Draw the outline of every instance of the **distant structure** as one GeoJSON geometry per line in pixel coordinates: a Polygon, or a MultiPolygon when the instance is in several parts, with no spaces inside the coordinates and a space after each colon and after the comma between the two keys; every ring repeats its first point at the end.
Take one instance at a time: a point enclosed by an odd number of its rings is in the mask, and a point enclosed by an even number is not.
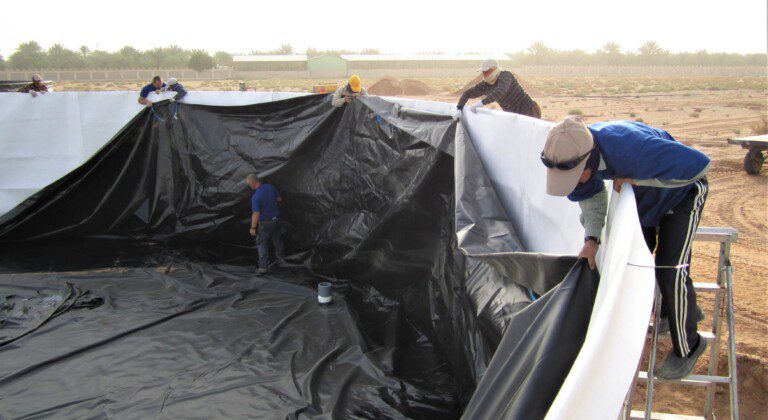
{"type": "Polygon", "coordinates": [[[357,74],[364,78],[379,77],[386,75],[401,77],[436,76],[465,76],[476,73],[477,68],[484,59],[491,57],[499,61],[502,67],[511,68],[512,62],[508,56],[501,54],[481,55],[477,54],[457,55],[434,54],[434,55],[325,55],[310,58],[299,54],[295,55],[271,55],[237,56],[233,57],[233,69],[238,72],[275,72],[276,77],[282,72],[306,72],[306,77],[346,77],[352,74],[357,74]]]}

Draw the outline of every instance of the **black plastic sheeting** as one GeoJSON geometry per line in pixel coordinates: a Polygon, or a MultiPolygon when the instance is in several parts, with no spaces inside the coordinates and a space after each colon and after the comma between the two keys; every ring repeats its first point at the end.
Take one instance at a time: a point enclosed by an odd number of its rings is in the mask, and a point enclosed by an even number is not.
{"type": "Polygon", "coordinates": [[[180,104],[178,120],[170,118],[167,102],[142,112],[90,160],[0,218],[0,411],[7,417],[108,417],[423,418],[458,418],[470,400],[515,401],[515,407],[548,407],[583,340],[586,324],[562,323],[564,312],[576,320],[589,319],[593,296],[556,286],[575,259],[525,254],[497,200],[468,136],[450,117],[410,110],[374,97],[360,99],[341,109],[332,107],[328,96],[315,95],[257,105],[226,107],[180,104]],[[267,276],[254,276],[255,251],[248,233],[250,193],[243,179],[253,171],[281,190],[284,234],[290,257],[267,276]],[[483,385],[514,368],[529,371],[516,390],[483,385]],[[525,352],[557,343],[560,363],[542,367],[525,352]],[[334,282],[334,305],[317,306],[315,284],[325,280],[334,282]],[[511,339],[517,347],[511,358],[494,353],[501,340],[505,355],[511,339]],[[528,288],[544,296],[532,306],[528,288]]]}
{"type": "Polygon", "coordinates": [[[497,356],[493,358],[487,373],[478,387],[474,397],[464,413],[464,418],[505,419],[544,418],[552,401],[541,397],[556,395],[571,368],[577,354],[573,352],[573,347],[580,348],[585,336],[591,313],[591,302],[594,302],[598,284],[598,274],[589,269],[586,260],[580,260],[573,268],[562,283],[511,318],[508,330],[497,349],[497,356]]]}

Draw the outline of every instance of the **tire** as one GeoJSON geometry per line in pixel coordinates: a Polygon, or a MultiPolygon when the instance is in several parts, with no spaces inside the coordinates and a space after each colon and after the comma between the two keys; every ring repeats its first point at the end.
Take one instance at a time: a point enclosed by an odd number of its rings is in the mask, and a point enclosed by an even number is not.
{"type": "Polygon", "coordinates": [[[753,175],[757,175],[760,173],[765,157],[761,151],[756,149],[750,149],[745,156],[744,161],[744,168],[747,174],[753,175]]]}

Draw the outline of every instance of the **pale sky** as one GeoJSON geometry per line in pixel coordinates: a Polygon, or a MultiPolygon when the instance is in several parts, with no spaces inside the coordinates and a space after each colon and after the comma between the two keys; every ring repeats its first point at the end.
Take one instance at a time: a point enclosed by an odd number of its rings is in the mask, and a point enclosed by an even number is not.
{"type": "Polygon", "coordinates": [[[45,49],[58,42],[74,50],[81,45],[112,51],[129,44],[141,50],[175,44],[187,49],[223,50],[235,53],[274,49],[282,43],[289,43],[301,53],[308,47],[320,49],[350,49],[379,48],[382,53],[415,53],[431,51],[496,53],[518,51],[538,40],[553,48],[595,50],[608,41],[618,42],[623,50],[636,50],[644,41],[653,40],[671,51],[696,51],[752,53],[766,52],[768,35],[766,0],[646,0],[629,2],[620,0],[542,1],[531,0],[437,1],[414,0],[344,1],[233,1],[225,0],[197,2],[132,0],[124,2],[71,0],[61,1],[36,0],[6,16],[0,25],[0,54],[7,58],[22,41],[37,40],[45,49]],[[35,8],[27,14],[21,10],[27,7],[35,8]]]}

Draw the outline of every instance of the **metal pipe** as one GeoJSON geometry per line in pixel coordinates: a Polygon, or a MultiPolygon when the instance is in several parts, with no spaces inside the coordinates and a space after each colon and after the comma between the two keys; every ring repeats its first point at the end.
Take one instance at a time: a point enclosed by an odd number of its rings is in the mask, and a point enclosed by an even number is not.
{"type": "Polygon", "coordinates": [[[738,398],[737,363],[735,343],[735,335],[734,326],[735,322],[733,304],[732,279],[732,268],[729,258],[726,262],[725,280],[726,284],[726,315],[729,338],[729,351],[730,391],[731,419],[737,420],[739,417],[738,398]]]}

